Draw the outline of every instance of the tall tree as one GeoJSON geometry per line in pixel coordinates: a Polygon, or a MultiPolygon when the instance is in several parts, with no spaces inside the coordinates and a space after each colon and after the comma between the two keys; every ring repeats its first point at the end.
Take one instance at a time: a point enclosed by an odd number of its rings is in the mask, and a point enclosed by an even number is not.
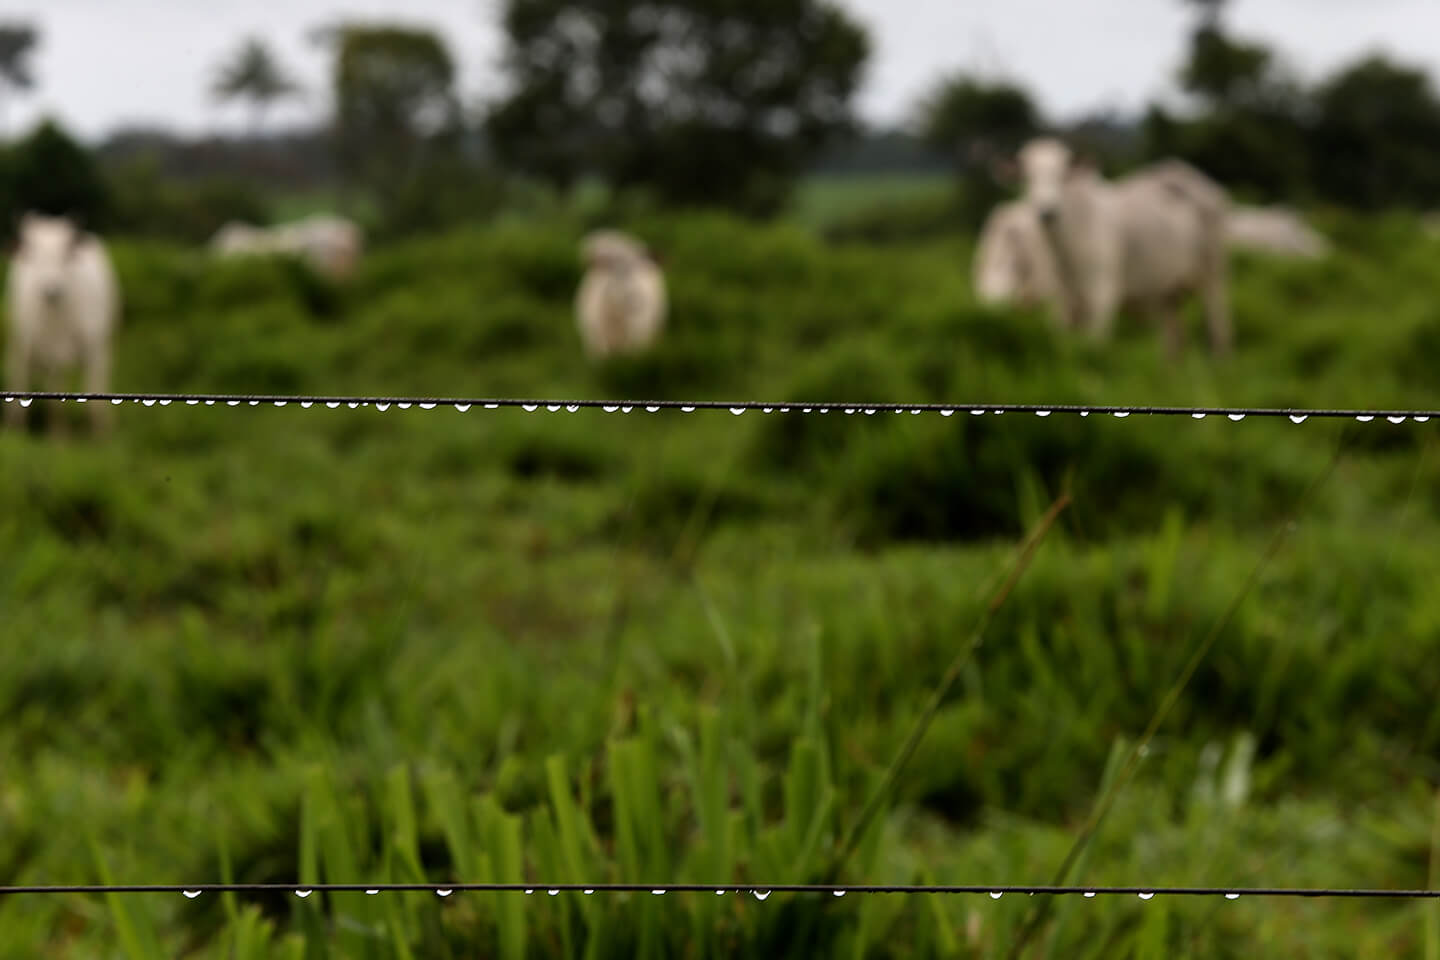
{"type": "Polygon", "coordinates": [[[108,185],[94,157],[56,122],[46,118],[10,148],[7,166],[6,202],[11,208],[0,213],[0,218],[8,225],[10,216],[28,211],[57,215],[75,216],[89,226],[104,229],[111,211],[111,198],[108,185]]]}
{"type": "Polygon", "coordinates": [[[1189,57],[1180,69],[1179,78],[1182,89],[1200,98],[1213,108],[1253,104],[1265,98],[1277,65],[1273,52],[1262,44],[1242,41],[1231,37],[1214,24],[1203,24],[1192,33],[1189,57]]]}
{"type": "Polygon", "coordinates": [[[944,78],[918,103],[915,113],[919,133],[929,146],[953,158],[957,164],[967,168],[975,147],[982,145],[995,150],[1013,150],[1039,130],[1042,123],[1040,113],[1030,95],[1018,85],[1004,81],[988,81],[961,72],[944,78]]]}
{"type": "Polygon", "coordinates": [[[1187,55],[1175,74],[1179,88],[1194,98],[1200,110],[1188,118],[1173,116],[1156,104],[1149,109],[1143,126],[1146,157],[1181,156],[1239,192],[1274,200],[1303,201],[1310,189],[1308,134],[1312,111],[1308,93],[1276,52],[1265,44],[1233,36],[1221,22],[1226,0],[1182,0],[1199,13],[1190,34],[1187,55]]]}
{"type": "Polygon", "coordinates": [[[493,107],[486,126],[500,160],[567,189],[582,172],[598,172],[615,186],[651,188],[662,201],[680,205],[716,205],[764,215],[782,206],[796,177],[833,136],[854,127],[850,105],[871,48],[865,31],[827,0],[506,0],[501,21],[507,44],[503,62],[512,90],[493,107]]]}
{"type": "Polygon", "coordinates": [[[1228,5],[1228,0],[1181,0],[1187,5],[1195,8],[1198,12],[1202,27],[1218,29],[1224,9],[1228,5]]]}
{"type": "Polygon", "coordinates": [[[1317,188],[1338,202],[1362,208],[1376,208],[1402,204],[1430,207],[1440,204],[1440,170],[1434,158],[1440,155],[1440,102],[1424,68],[1401,65],[1378,55],[1364,57],[1340,69],[1315,92],[1317,118],[1313,134],[1317,188]]]}
{"type": "Polygon", "coordinates": [[[299,86],[282,66],[266,44],[257,37],[247,37],[228,60],[222,64],[211,87],[211,94],[219,103],[227,103],[237,99],[248,101],[251,108],[251,137],[259,133],[265,114],[274,103],[299,93],[299,86]]]}
{"type": "Polygon", "coordinates": [[[1040,112],[1029,94],[1017,84],[1001,80],[986,80],[962,72],[942,78],[915,108],[915,125],[920,136],[931,148],[951,159],[959,183],[960,218],[970,226],[978,225],[994,205],[1005,197],[1006,188],[991,177],[989,163],[1002,154],[1009,154],[1040,130],[1043,122],[1040,112]]]}
{"type": "Polygon", "coordinates": [[[4,120],[3,107],[10,94],[31,91],[36,86],[30,58],[39,45],[40,37],[39,31],[33,25],[22,23],[0,24],[0,85],[8,89],[0,94],[0,136],[4,135],[4,120]]]}
{"type": "Polygon", "coordinates": [[[341,24],[323,34],[336,49],[333,79],[335,100],[338,159],[345,183],[369,188],[383,207],[397,202],[421,174],[428,154],[440,151],[451,155],[459,149],[463,131],[461,109],[454,91],[455,65],[443,40],[431,31],[400,26],[341,24]]]}

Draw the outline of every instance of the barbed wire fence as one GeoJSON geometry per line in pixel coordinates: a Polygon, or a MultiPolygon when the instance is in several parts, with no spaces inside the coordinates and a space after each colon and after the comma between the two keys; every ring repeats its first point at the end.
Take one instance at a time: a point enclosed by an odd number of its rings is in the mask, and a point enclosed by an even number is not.
{"type": "Polygon", "coordinates": [[[0,391],[0,399],[28,406],[36,400],[141,404],[147,407],[177,404],[192,406],[298,406],[307,410],[319,405],[332,409],[373,407],[378,410],[449,407],[463,413],[477,407],[484,409],[519,408],[527,411],[568,412],[598,408],[607,413],[677,409],[684,413],[725,409],[737,415],[745,412],[860,415],[937,413],[947,417],[960,413],[982,414],[1029,413],[1043,418],[1054,414],[1105,415],[1123,418],[1133,415],[1205,418],[1219,415],[1236,422],[1248,417],[1287,418],[1298,424],[1310,419],[1352,419],[1361,423],[1381,419],[1396,425],[1408,421],[1423,423],[1440,416],[1440,409],[1397,409],[1250,407],[1064,404],[783,402],[750,400],[576,400],[501,398],[457,398],[453,397],[170,393],[149,393],[0,391]]]}
{"type": "MultiPolygon", "coordinates": [[[[1287,419],[1297,425],[1311,419],[1424,423],[1440,417],[1440,410],[1070,404],[777,402],[752,400],[568,400],[521,398],[471,398],[386,395],[299,395],[211,393],[0,391],[0,400],[28,407],[38,400],[144,406],[271,407],[432,410],[448,407],[464,414],[474,408],[576,413],[581,409],[624,414],[668,410],[774,414],[857,415],[938,413],[942,416],[1019,414],[1129,417],[1133,415],[1203,419],[1214,416],[1236,423],[1249,417],[1287,419]]],[[[1061,883],[1075,855],[1098,824],[1123,777],[1106,793],[1051,884],[854,884],[599,883],[319,883],[69,884],[0,886],[0,897],[96,894],[180,894],[191,901],[205,894],[254,893],[290,893],[303,900],[313,893],[361,892],[365,894],[429,892],[443,899],[458,893],[580,894],[585,896],[616,893],[750,895],[762,901],[777,893],[809,895],[909,895],[1058,897],[1137,897],[1145,902],[1157,897],[1248,898],[1410,900],[1440,900],[1440,889],[1395,889],[1352,887],[1135,886],[1079,885],[1061,883]]],[[[1132,770],[1183,686],[1228,619],[1228,614],[1198,646],[1127,759],[1126,773],[1132,770]]],[[[1246,591],[1295,521],[1286,521],[1246,583],[1246,591]]],[[[1333,460],[1308,493],[1313,493],[1334,468],[1345,448],[1343,438],[1333,460]]],[[[1024,566],[1018,564],[996,598],[1003,600],[1024,566]]],[[[1033,914],[1016,948],[1042,920],[1044,910],[1033,914]]],[[[923,733],[924,716],[909,740],[923,733]]],[[[866,809],[881,798],[878,790],[866,809]]],[[[1068,500],[1062,496],[1052,514],[1068,500]]],[[[1022,556],[1034,545],[1022,544],[1022,556]]],[[[965,658],[974,643],[956,658],[965,658]]],[[[935,698],[947,687],[943,680],[935,698]]]]}

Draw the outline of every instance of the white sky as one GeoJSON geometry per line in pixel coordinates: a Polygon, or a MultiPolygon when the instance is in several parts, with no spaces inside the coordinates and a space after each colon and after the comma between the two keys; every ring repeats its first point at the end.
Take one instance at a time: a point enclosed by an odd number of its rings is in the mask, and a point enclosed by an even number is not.
{"type": "MultiPolygon", "coordinates": [[[[316,96],[310,103],[276,108],[270,122],[290,122],[313,116],[324,106],[326,55],[304,38],[309,28],[337,18],[401,20],[442,29],[462,69],[462,90],[472,99],[496,91],[494,61],[499,49],[494,10],[499,0],[11,0],[0,19],[27,18],[40,25],[45,34],[35,62],[40,87],[35,94],[3,104],[6,130],[32,123],[41,112],[52,113],[79,135],[93,139],[122,124],[153,123],[186,132],[239,128],[245,118],[241,107],[218,109],[209,102],[205,91],[215,66],[245,33],[257,33],[269,41],[316,96]]],[[[838,0],[872,29],[875,48],[859,104],[863,115],[874,122],[895,122],[938,75],[958,67],[999,69],[1024,82],[1048,112],[1063,117],[1102,107],[1132,109],[1169,90],[1191,14],[1180,0],[838,0]]],[[[1234,0],[1228,19],[1233,30],[1278,45],[1302,72],[1311,77],[1365,52],[1381,49],[1440,75],[1440,0],[1234,0]]]]}

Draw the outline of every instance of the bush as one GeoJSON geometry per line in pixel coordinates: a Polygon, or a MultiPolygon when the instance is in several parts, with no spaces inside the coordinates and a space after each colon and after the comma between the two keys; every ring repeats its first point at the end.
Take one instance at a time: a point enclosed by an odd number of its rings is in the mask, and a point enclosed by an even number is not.
{"type": "Polygon", "coordinates": [[[75,216],[92,229],[106,230],[113,225],[112,194],[97,165],[87,150],[54,121],[46,118],[30,134],[0,153],[0,223],[8,234],[15,217],[26,212],[75,216]]]}
{"type": "Polygon", "coordinates": [[[115,198],[113,220],[115,230],[136,236],[195,244],[206,243],[225,224],[232,221],[262,224],[270,221],[269,205],[257,188],[242,181],[230,179],[183,181],[165,178],[152,158],[121,165],[109,173],[110,188],[115,198]]]}
{"type": "Polygon", "coordinates": [[[949,202],[937,203],[931,198],[918,197],[911,199],[899,200],[841,217],[822,228],[822,236],[829,242],[886,245],[912,243],[964,231],[978,218],[962,207],[960,202],[952,198],[949,202]]]}

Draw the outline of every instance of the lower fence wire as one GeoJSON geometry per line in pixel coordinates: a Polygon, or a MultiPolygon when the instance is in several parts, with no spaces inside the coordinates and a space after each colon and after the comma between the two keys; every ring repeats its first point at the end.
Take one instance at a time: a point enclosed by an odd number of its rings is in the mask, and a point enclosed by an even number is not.
{"type": "Polygon", "coordinates": [[[1224,416],[1235,422],[1248,417],[1287,417],[1297,424],[1311,418],[1341,418],[1368,422],[1380,418],[1397,424],[1408,420],[1421,423],[1440,418],[1440,410],[1402,409],[1231,407],[1077,404],[802,402],[694,400],[583,400],[377,396],[347,396],[187,393],[149,393],[0,391],[0,400],[28,406],[35,400],[124,403],[167,406],[174,403],[192,406],[275,406],[374,407],[378,410],[449,407],[464,412],[474,407],[577,412],[581,408],[600,408],[606,412],[642,410],[653,413],[663,409],[678,409],[688,414],[697,410],[727,410],[736,415],[752,409],[767,413],[833,413],[857,414],[937,412],[946,417],[959,413],[980,414],[1027,413],[1043,417],[1057,413],[1110,415],[1123,418],[1131,415],[1209,417],[1224,416]]]}
{"type": "Polygon", "coordinates": [[[314,892],[362,892],[374,895],[384,892],[431,892],[443,897],[459,892],[503,892],[557,895],[562,892],[597,893],[683,893],[750,894],[762,900],[775,893],[824,894],[840,897],[850,894],[903,894],[986,895],[996,900],[1007,894],[1025,895],[1136,896],[1146,901],[1156,896],[1222,897],[1233,900],[1243,897],[1383,899],[1440,899],[1440,889],[1401,889],[1250,887],[1084,886],[1020,885],[922,885],[736,884],[534,883],[388,883],[368,884],[215,883],[205,884],[0,886],[0,895],[23,895],[180,893],[192,899],[205,893],[290,892],[304,899],[314,892]]]}

